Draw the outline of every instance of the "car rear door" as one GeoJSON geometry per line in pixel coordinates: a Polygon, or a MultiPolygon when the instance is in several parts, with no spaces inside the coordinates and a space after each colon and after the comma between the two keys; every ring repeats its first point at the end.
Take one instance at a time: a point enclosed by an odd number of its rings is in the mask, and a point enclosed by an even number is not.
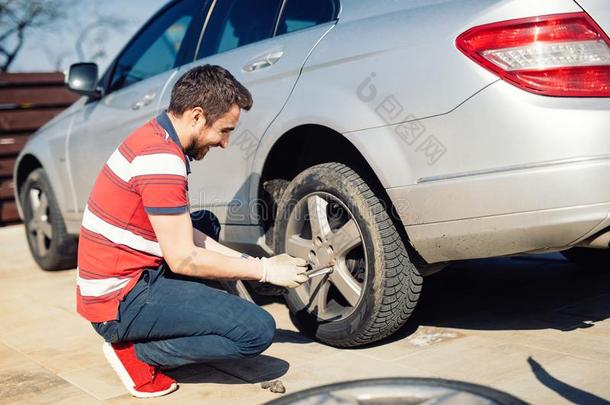
{"type": "Polygon", "coordinates": [[[82,214],[94,181],[107,159],[124,138],[159,112],[159,100],[167,82],[177,71],[177,66],[193,60],[197,43],[209,3],[205,0],[180,0],[171,3],[165,7],[142,28],[119,55],[113,64],[106,79],[106,95],[100,100],[88,102],[76,116],[67,139],[68,163],[73,189],[75,209],[82,214]]]}
{"type": "MultiPolygon", "coordinates": [[[[202,162],[193,165],[189,183],[191,207],[202,207],[213,211],[223,224],[243,224],[256,223],[254,202],[249,201],[249,188],[257,174],[249,173],[250,164],[259,141],[268,127],[284,106],[300,74],[300,70],[311,51],[325,34],[334,26],[339,4],[334,0],[309,0],[305,2],[298,0],[216,0],[205,28],[194,65],[205,64],[219,65],[229,70],[252,94],[255,103],[249,112],[242,112],[240,123],[231,136],[230,147],[225,150],[211,150],[202,162]]],[[[164,96],[164,105],[168,104],[170,96],[164,96]]]]}

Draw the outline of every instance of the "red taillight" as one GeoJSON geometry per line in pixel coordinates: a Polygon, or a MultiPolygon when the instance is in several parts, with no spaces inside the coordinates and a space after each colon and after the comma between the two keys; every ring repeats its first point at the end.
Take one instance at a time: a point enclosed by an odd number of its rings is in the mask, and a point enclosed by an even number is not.
{"type": "Polygon", "coordinates": [[[457,37],[456,46],[468,57],[505,80],[525,90],[539,94],[553,96],[598,97],[610,97],[610,41],[606,35],[585,12],[552,15],[506,21],[478,26],[470,29],[457,37]]]}

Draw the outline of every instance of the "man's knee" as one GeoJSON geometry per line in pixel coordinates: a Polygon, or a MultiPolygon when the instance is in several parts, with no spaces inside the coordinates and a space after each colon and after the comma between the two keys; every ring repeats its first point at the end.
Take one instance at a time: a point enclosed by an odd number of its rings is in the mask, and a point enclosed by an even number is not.
{"type": "Polygon", "coordinates": [[[217,217],[211,211],[205,210],[199,210],[193,212],[190,214],[192,223],[194,228],[204,233],[209,236],[218,241],[220,233],[221,227],[220,223],[217,217]]]}
{"type": "Polygon", "coordinates": [[[249,324],[248,325],[248,337],[242,344],[242,354],[245,356],[255,356],[265,351],[272,343],[275,335],[276,325],[272,316],[266,311],[258,307],[256,308],[251,315],[249,324]]]}

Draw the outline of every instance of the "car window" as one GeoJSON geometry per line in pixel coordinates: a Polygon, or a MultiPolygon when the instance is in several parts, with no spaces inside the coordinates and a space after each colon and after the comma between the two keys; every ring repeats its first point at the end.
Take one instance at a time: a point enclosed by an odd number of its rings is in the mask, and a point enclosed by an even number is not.
{"type": "Polygon", "coordinates": [[[278,26],[277,35],[288,33],[331,21],[335,19],[338,13],[338,1],[334,0],[309,0],[305,1],[299,0],[287,0],[282,13],[278,26]]]}
{"type": "Polygon", "coordinates": [[[183,0],[165,11],[144,29],[120,56],[116,62],[109,89],[112,92],[171,69],[177,65],[179,61],[178,56],[181,50],[186,47],[185,40],[187,33],[192,26],[197,24],[202,8],[201,1],[183,0]]]}
{"type": "Polygon", "coordinates": [[[217,1],[205,31],[198,57],[204,57],[229,50],[271,37],[273,33],[282,0],[223,0],[217,1]]]}

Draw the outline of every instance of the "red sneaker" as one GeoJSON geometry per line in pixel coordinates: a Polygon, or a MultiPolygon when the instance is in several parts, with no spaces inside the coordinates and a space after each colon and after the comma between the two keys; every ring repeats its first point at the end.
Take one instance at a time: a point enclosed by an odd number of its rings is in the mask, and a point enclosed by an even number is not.
{"type": "Polygon", "coordinates": [[[104,341],[103,348],[103,353],[131,395],[141,398],[147,398],[156,397],[168,394],[176,390],[178,386],[175,380],[162,373],[151,366],[143,362],[137,358],[133,343],[125,343],[111,344],[104,341]]]}

